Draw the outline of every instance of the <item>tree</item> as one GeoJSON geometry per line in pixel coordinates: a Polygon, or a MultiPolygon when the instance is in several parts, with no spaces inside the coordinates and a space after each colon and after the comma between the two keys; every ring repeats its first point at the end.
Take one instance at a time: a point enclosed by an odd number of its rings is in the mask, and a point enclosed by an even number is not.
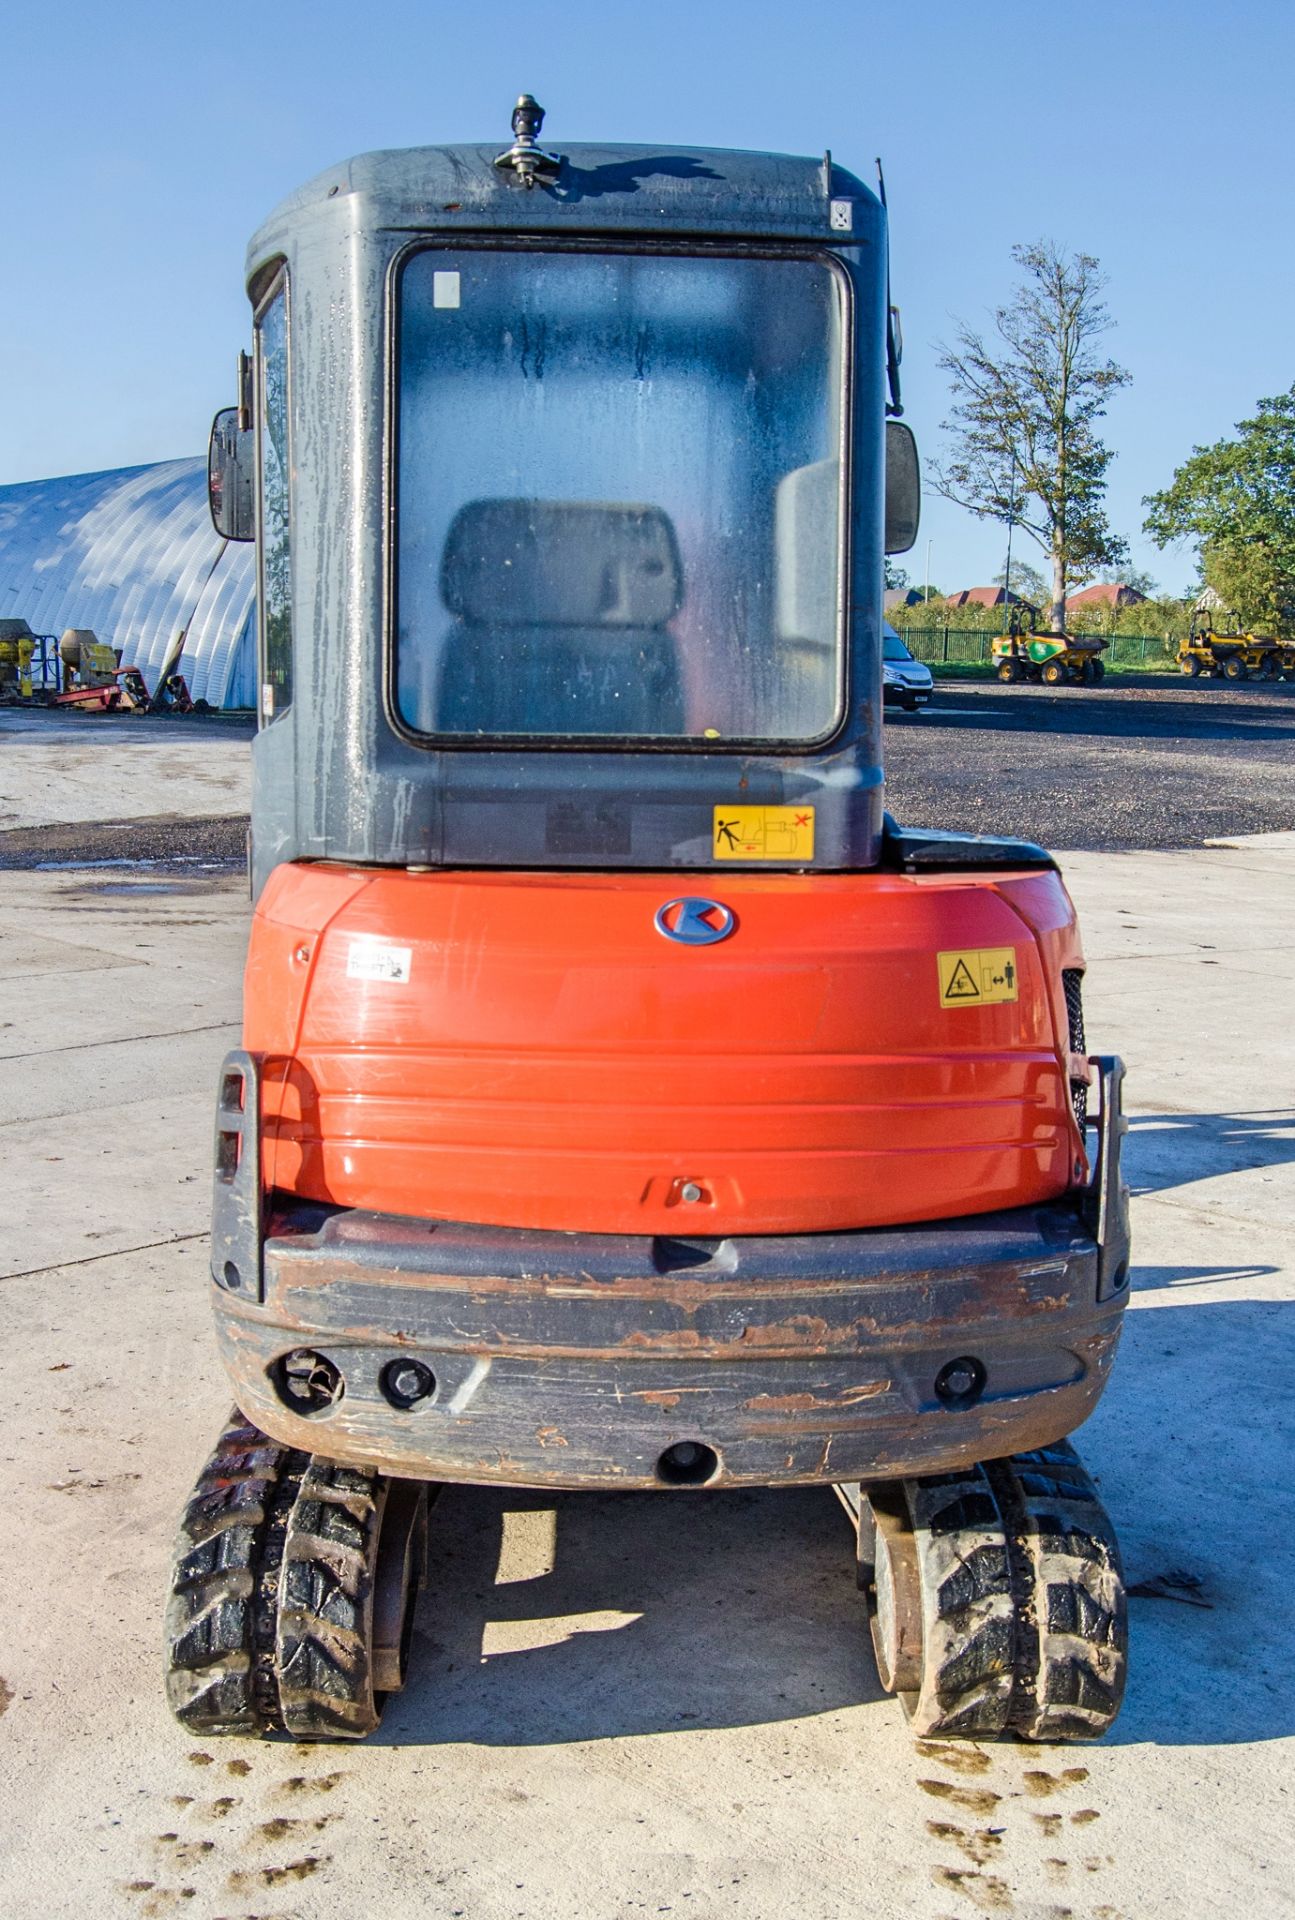
{"type": "Polygon", "coordinates": [[[1049,590],[1043,575],[1027,562],[1014,558],[1011,563],[1010,581],[1005,566],[993,576],[993,583],[1036,607],[1042,607],[1049,599],[1049,590]]]}
{"type": "Polygon", "coordinates": [[[1163,492],[1146,497],[1146,531],[1160,548],[1189,536],[1199,541],[1204,580],[1246,628],[1295,630],[1295,387],[1285,393],[1259,401],[1255,417],[1237,423],[1237,437],[1194,449],[1163,492]]]}
{"type": "Polygon", "coordinates": [[[1148,571],[1124,564],[1105,566],[1098,571],[1096,578],[1100,583],[1129,586],[1149,599],[1161,597],[1161,589],[1158,582],[1148,571]]]}
{"type": "Polygon", "coordinates": [[[1111,452],[1095,433],[1111,393],[1128,382],[1129,373],[1097,352],[1097,343],[1113,324],[1101,296],[1106,283],[1096,259],[1082,252],[1067,258],[1050,241],[1012,248],[1012,257],[1024,276],[1008,304],[996,310],[990,339],[960,324],[955,345],[942,347],[940,365],[950,374],[954,401],[946,428],[952,448],[934,477],[938,492],[982,517],[1020,527],[1045,551],[1051,564],[1050,626],[1063,631],[1068,585],[1122,559],[1127,545],[1110,530],[1103,504],[1111,452]]]}
{"type": "Polygon", "coordinates": [[[910,584],[909,575],[904,568],[892,564],[891,560],[887,557],[884,563],[884,586],[886,590],[906,590],[910,584]]]}

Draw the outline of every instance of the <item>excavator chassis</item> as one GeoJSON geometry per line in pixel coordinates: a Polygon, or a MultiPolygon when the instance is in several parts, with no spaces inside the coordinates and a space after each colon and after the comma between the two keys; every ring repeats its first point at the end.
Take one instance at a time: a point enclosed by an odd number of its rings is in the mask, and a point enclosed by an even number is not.
{"type": "Polygon", "coordinates": [[[1091,1183],[1071,1199],[936,1225],[859,1233],[721,1241],[515,1233],[299,1207],[260,1217],[257,1061],[239,1050],[225,1061],[218,1114],[213,1286],[221,1348],[240,1400],[184,1514],[168,1613],[168,1696],[180,1721],[200,1734],[287,1732],[309,1739],[360,1738],[378,1724],[384,1696],[402,1686],[425,1545],[427,1494],[447,1479],[575,1489],[830,1483],[852,1519],[880,1677],[921,1734],[1063,1740],[1096,1737],[1115,1719],[1124,1686],[1126,1623],[1118,1547],[1094,1487],[1064,1437],[1093,1409],[1115,1353],[1128,1281],[1127,1193],[1120,1179],[1122,1065],[1095,1059],[1100,1097],[1091,1183]]]}

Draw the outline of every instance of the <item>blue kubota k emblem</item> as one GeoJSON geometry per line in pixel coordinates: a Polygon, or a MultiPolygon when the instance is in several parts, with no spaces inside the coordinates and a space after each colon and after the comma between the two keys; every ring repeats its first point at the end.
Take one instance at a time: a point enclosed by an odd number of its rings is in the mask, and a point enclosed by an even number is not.
{"type": "Polygon", "coordinates": [[[654,923],[658,932],[673,941],[692,946],[712,945],[723,940],[735,929],[736,917],[732,910],[722,903],[701,897],[680,897],[667,902],[657,910],[654,923]]]}

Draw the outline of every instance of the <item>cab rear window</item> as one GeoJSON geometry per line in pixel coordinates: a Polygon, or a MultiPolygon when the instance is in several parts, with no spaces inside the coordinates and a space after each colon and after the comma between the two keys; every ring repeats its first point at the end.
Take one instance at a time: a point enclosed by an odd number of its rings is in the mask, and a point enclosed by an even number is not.
{"type": "Polygon", "coordinates": [[[842,470],[846,296],[843,276],[827,258],[433,248],[409,255],[401,272],[399,316],[395,703],[406,726],[437,737],[812,743],[834,731],[842,712],[842,470]]]}

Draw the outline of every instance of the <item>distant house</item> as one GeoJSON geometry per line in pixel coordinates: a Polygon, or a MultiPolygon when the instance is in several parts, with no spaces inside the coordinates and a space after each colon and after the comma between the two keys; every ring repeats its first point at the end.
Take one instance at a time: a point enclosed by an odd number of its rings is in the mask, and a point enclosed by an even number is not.
{"type": "Polygon", "coordinates": [[[925,602],[926,596],[922,589],[911,587],[907,589],[887,589],[884,594],[884,610],[888,613],[894,610],[919,605],[925,602]]]}
{"type": "Polygon", "coordinates": [[[1134,606],[1145,603],[1148,596],[1131,586],[1123,583],[1100,583],[1067,595],[1067,610],[1091,607],[1120,608],[1134,606]]]}
{"type": "Polygon", "coordinates": [[[990,608],[1008,604],[1019,605],[1037,611],[1033,606],[1015,593],[1006,593],[1003,588],[992,586],[977,586],[946,595],[945,599],[947,607],[958,608],[971,606],[990,608]]]}

